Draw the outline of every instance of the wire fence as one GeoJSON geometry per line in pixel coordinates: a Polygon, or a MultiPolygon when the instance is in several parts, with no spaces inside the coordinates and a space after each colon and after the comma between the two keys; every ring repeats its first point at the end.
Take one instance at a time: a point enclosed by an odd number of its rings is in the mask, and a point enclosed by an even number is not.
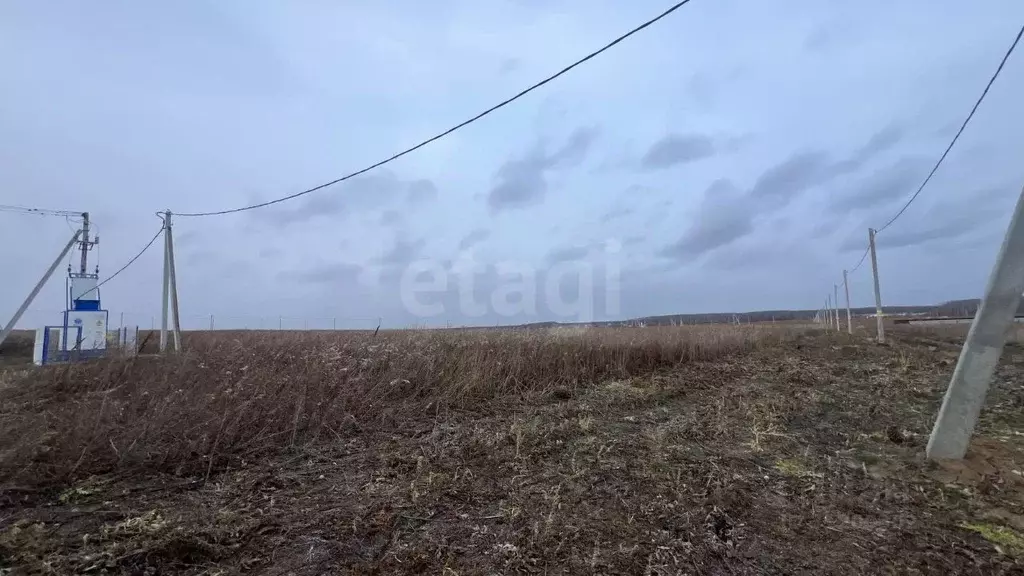
{"type": "MultiPolygon", "coordinates": [[[[303,316],[273,314],[261,315],[194,314],[180,315],[181,329],[189,331],[232,330],[373,330],[382,324],[384,318],[378,317],[303,316]]],[[[158,330],[161,326],[161,314],[111,310],[109,312],[107,329],[115,330],[125,327],[133,328],[137,327],[141,330],[158,330]]],[[[21,326],[60,326],[63,322],[64,311],[31,309],[27,311],[21,326]]]]}

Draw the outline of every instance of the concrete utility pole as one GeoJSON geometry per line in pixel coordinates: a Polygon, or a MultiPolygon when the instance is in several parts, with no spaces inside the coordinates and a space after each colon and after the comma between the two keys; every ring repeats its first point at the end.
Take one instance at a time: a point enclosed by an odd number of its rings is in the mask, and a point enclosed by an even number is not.
{"type": "Polygon", "coordinates": [[[80,274],[87,274],[87,255],[90,244],[89,241],[89,213],[84,211],[81,215],[83,219],[82,226],[82,241],[80,261],[80,274]]]}
{"type": "Polygon", "coordinates": [[[169,246],[170,238],[166,231],[170,225],[170,211],[164,213],[164,257],[162,285],[162,314],[159,344],[159,352],[162,353],[166,351],[168,336],[168,313],[170,293],[170,284],[169,280],[170,274],[170,268],[169,257],[170,251],[169,246]]]}
{"type": "Polygon", "coordinates": [[[1024,287],[1024,190],[1022,190],[991,275],[982,301],[973,321],[933,428],[926,450],[927,456],[932,459],[960,459],[965,455],[992,377],[997,367],[1009,330],[1013,324],[1024,287]]]}
{"type": "Polygon", "coordinates": [[[832,325],[831,308],[830,300],[831,296],[828,295],[825,302],[826,320],[827,329],[831,329],[832,325]]]}
{"type": "Polygon", "coordinates": [[[173,322],[173,328],[174,350],[181,351],[180,318],[179,313],[173,248],[172,225],[172,213],[168,210],[163,214],[164,224],[164,268],[162,298],[162,312],[159,349],[161,353],[166,351],[168,340],[169,313],[171,316],[170,321],[173,322]]]}
{"type": "Polygon", "coordinates": [[[50,266],[22,304],[0,334],[0,344],[4,341],[13,330],[16,324],[53,273],[70,251],[81,235],[82,231],[76,231],[64,248],[50,266]]]}
{"type": "Polygon", "coordinates": [[[852,335],[852,316],[850,306],[848,279],[847,270],[843,269],[843,282],[845,294],[846,310],[848,333],[852,335]]]}
{"type": "Polygon", "coordinates": [[[838,285],[834,284],[835,317],[836,323],[836,327],[837,331],[841,329],[841,324],[839,314],[838,285]]]}
{"type": "Polygon", "coordinates": [[[874,292],[876,304],[877,340],[880,344],[885,342],[882,304],[880,292],[879,279],[875,240],[876,230],[869,228],[869,245],[872,267],[874,287],[874,292]]]}
{"type": "Polygon", "coordinates": [[[167,214],[167,226],[166,230],[170,274],[170,284],[172,311],[173,327],[173,334],[175,350],[180,352],[182,348],[181,343],[181,335],[178,294],[176,287],[176,271],[173,247],[173,239],[171,221],[171,213],[168,209],[167,214]]]}

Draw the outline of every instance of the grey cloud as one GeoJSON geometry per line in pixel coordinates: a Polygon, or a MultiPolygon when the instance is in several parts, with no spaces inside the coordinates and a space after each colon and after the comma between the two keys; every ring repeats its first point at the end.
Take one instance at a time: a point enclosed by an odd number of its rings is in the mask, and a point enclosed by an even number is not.
{"type": "Polygon", "coordinates": [[[201,241],[200,234],[194,230],[186,230],[185,232],[178,234],[174,234],[174,243],[176,247],[183,248],[199,241],[201,241]]]}
{"type": "Polygon", "coordinates": [[[641,167],[648,170],[664,169],[679,164],[691,162],[706,158],[714,155],[715,149],[713,141],[705,135],[693,134],[683,135],[669,134],[652,145],[641,160],[641,167]]]}
{"type": "Polygon", "coordinates": [[[589,128],[579,128],[572,133],[564,146],[549,155],[543,149],[543,143],[538,143],[525,157],[506,161],[498,170],[495,177],[497,183],[491,190],[488,196],[488,204],[493,211],[524,207],[542,201],[547,192],[546,173],[551,170],[576,165],[584,159],[596,135],[596,130],[589,128]]]}
{"type": "Polygon", "coordinates": [[[409,184],[406,198],[408,203],[413,204],[417,204],[435,201],[438,196],[438,190],[436,186],[431,180],[423,179],[413,181],[409,184]]]}
{"type": "Polygon", "coordinates": [[[590,127],[584,127],[575,129],[564,146],[548,157],[548,161],[551,168],[576,165],[584,159],[597,135],[597,130],[590,127]]]}
{"type": "Polygon", "coordinates": [[[359,212],[364,212],[404,202],[413,203],[430,201],[437,197],[437,188],[430,180],[404,180],[387,171],[381,173],[365,176],[341,183],[334,187],[312,193],[303,200],[292,203],[255,210],[250,213],[253,217],[283,227],[312,220],[319,217],[346,217],[359,212]]]}
{"type": "Polygon", "coordinates": [[[827,220],[825,221],[819,221],[812,227],[808,237],[815,239],[820,239],[831,235],[837,231],[837,223],[833,220],[827,220]]]}
{"type": "Polygon", "coordinates": [[[894,124],[890,124],[872,136],[868,143],[860,150],[860,157],[868,157],[891,148],[902,140],[905,134],[902,128],[894,124]]]}
{"type": "Polygon", "coordinates": [[[922,245],[938,240],[956,240],[980,228],[992,229],[986,225],[1004,213],[1005,208],[1001,198],[1008,193],[1016,193],[1015,187],[1008,189],[994,187],[980,190],[963,197],[934,204],[924,214],[922,220],[925,226],[906,230],[900,228],[901,223],[877,236],[878,248],[898,248],[922,245]]]}
{"type": "Polygon", "coordinates": [[[631,214],[635,212],[634,207],[625,207],[617,206],[609,210],[601,216],[600,221],[602,223],[607,223],[611,221],[631,214]]]}
{"type": "Polygon", "coordinates": [[[819,151],[798,153],[765,171],[754,184],[751,195],[756,198],[775,198],[788,199],[796,196],[826,179],[830,165],[826,154],[819,151]]]}
{"type": "Polygon", "coordinates": [[[462,238],[459,243],[458,247],[460,251],[468,249],[487,239],[490,235],[490,231],[483,229],[475,229],[462,238]]]}
{"type": "Polygon", "coordinates": [[[752,232],[753,230],[752,222],[748,215],[741,211],[725,213],[712,221],[703,221],[692,229],[679,240],[662,250],[662,255],[677,260],[690,260],[710,251],[728,244],[752,232]]]}
{"type": "Polygon", "coordinates": [[[183,262],[188,266],[202,266],[203,264],[212,263],[217,260],[217,256],[215,253],[205,250],[199,249],[197,250],[184,252],[183,262]]]}
{"type": "Polygon", "coordinates": [[[730,181],[722,179],[715,182],[707,189],[696,221],[691,227],[678,241],[667,246],[660,251],[662,256],[679,261],[689,261],[715,249],[729,244],[753,231],[752,214],[747,204],[742,199],[737,189],[730,181]]]}
{"type": "Polygon", "coordinates": [[[374,262],[389,266],[398,266],[407,265],[418,257],[421,253],[426,244],[426,240],[422,238],[412,241],[399,238],[392,247],[380,257],[375,259],[374,262]]]}
{"type": "Polygon", "coordinates": [[[707,265],[719,270],[731,271],[761,266],[778,266],[780,261],[793,258],[794,251],[787,249],[790,247],[782,247],[772,243],[760,243],[744,242],[729,247],[720,253],[716,253],[715,257],[710,259],[707,265]]]}
{"type": "Polygon", "coordinates": [[[282,255],[282,251],[280,249],[270,246],[272,247],[265,247],[260,249],[258,253],[259,258],[264,259],[274,259],[279,257],[282,255]]]}
{"type": "Polygon", "coordinates": [[[1007,209],[1012,209],[1013,203],[1006,200],[1017,197],[1018,189],[1017,184],[1013,183],[983,188],[966,195],[959,195],[936,202],[925,212],[928,219],[939,220],[968,218],[979,219],[986,219],[1007,209]]]}
{"type": "Polygon", "coordinates": [[[836,163],[832,168],[832,172],[836,175],[840,175],[857,171],[876,157],[892,148],[904,138],[904,130],[895,124],[891,124],[877,132],[849,158],[836,163]]]}
{"type": "Polygon", "coordinates": [[[834,161],[823,151],[807,151],[799,152],[765,171],[754,184],[751,195],[754,199],[771,202],[776,208],[784,205],[794,198],[815,187],[831,181],[838,177],[853,173],[861,169],[873,159],[899,142],[903,136],[902,129],[891,125],[874,134],[867,143],[858,148],[850,157],[839,161],[834,161]]]}
{"type": "MultiPolygon", "coordinates": [[[[997,186],[982,189],[967,195],[940,201],[932,205],[921,214],[902,219],[892,228],[877,235],[878,248],[899,248],[925,244],[939,240],[956,240],[986,225],[1003,214],[1007,207],[1003,201],[1006,195],[1016,192],[1015,188],[997,186]]],[[[862,227],[846,237],[841,246],[844,251],[864,250],[868,241],[865,229],[869,224],[865,223],[862,227]]],[[[892,208],[887,208],[871,215],[869,221],[875,226],[892,216],[892,208]]]]}
{"type": "Polygon", "coordinates": [[[507,74],[514,71],[518,69],[520,65],[520,61],[518,59],[510,57],[502,60],[499,66],[498,71],[501,75],[507,74]]]}
{"type": "Polygon", "coordinates": [[[669,211],[672,205],[671,200],[665,200],[656,205],[654,211],[646,218],[645,225],[649,227],[657,224],[666,219],[669,215],[669,211]]]}
{"type": "Polygon", "coordinates": [[[863,251],[867,248],[869,240],[868,239],[867,225],[859,229],[848,233],[840,246],[840,251],[845,252],[863,251]]]}
{"type": "Polygon", "coordinates": [[[903,157],[885,168],[874,172],[857,184],[857,188],[853,192],[835,200],[832,205],[833,210],[843,212],[854,209],[860,209],[869,208],[905,196],[917,185],[927,169],[927,161],[917,157],[903,157]]]}
{"type": "Polygon", "coordinates": [[[542,200],[547,192],[547,182],[544,176],[544,172],[547,168],[546,162],[544,158],[533,157],[519,160],[508,161],[500,168],[497,174],[498,184],[489,192],[488,203],[493,211],[515,208],[521,208],[542,200]]]}
{"type": "Polygon", "coordinates": [[[245,275],[249,275],[257,271],[254,263],[248,260],[236,259],[219,252],[195,247],[191,251],[183,252],[182,262],[189,268],[203,268],[209,270],[214,270],[218,273],[237,278],[245,275]]]}
{"type": "Polygon", "coordinates": [[[944,224],[919,230],[905,231],[888,231],[877,235],[878,248],[900,248],[926,244],[932,241],[941,239],[948,240],[953,240],[977,228],[980,223],[974,218],[963,218],[948,222],[944,224]]]}
{"type": "Polygon", "coordinates": [[[381,213],[379,220],[379,224],[382,226],[394,226],[400,224],[402,220],[402,211],[395,209],[389,209],[381,213]]]}
{"type": "Polygon", "coordinates": [[[356,284],[363,270],[361,266],[344,263],[333,263],[307,270],[295,272],[282,272],[279,277],[304,283],[321,284],[356,284]]]}
{"type": "Polygon", "coordinates": [[[554,263],[581,260],[589,254],[590,250],[589,246],[572,246],[554,249],[547,254],[547,262],[554,263]]]}
{"type": "Polygon", "coordinates": [[[811,51],[818,51],[828,47],[832,39],[832,34],[829,28],[822,26],[818,26],[808,35],[804,41],[804,48],[811,51]]]}

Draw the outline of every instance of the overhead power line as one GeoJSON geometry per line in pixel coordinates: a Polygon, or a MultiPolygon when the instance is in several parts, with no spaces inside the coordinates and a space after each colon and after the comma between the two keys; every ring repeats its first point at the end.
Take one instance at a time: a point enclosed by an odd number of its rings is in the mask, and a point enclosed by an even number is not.
{"type": "Polygon", "coordinates": [[[37,208],[9,205],[0,205],[0,211],[21,213],[37,215],[46,215],[68,217],[76,217],[81,216],[83,212],[56,210],[37,208]]]}
{"type": "Polygon", "coordinates": [[[96,288],[99,288],[116,277],[122,272],[130,266],[150,248],[163,231],[163,227],[161,227],[149,242],[143,247],[141,251],[132,258],[123,266],[112,275],[101,282],[97,284],[96,288]]]}
{"type": "Polygon", "coordinates": [[[999,75],[1024,34],[1024,27],[1023,25],[1003,57],[997,69],[988,82],[985,88],[961,126],[937,162],[919,187],[902,208],[885,224],[875,231],[879,233],[886,229],[902,215],[918,196],[931,179],[947,156],[987,95],[991,87],[999,75]]]}
{"type": "Polygon", "coordinates": [[[287,201],[328,187],[363,174],[393,161],[419,149],[456,131],[498,110],[567,73],[578,66],[592,59],[671,14],[691,1],[681,0],[658,15],[616,38],[604,46],[569,65],[552,75],[532,85],[509,98],[466,120],[414,146],[364,168],[323,184],[283,197],[268,201],[236,208],[216,211],[188,213],[174,213],[180,217],[192,217],[222,215],[256,209],[287,201]]]}
{"type": "Polygon", "coordinates": [[[848,274],[852,274],[856,272],[860,268],[860,264],[864,263],[864,258],[867,258],[867,254],[871,249],[870,245],[866,248],[864,248],[864,253],[860,255],[860,259],[857,261],[857,265],[853,266],[853,267],[848,274]]]}
{"type": "MultiPolygon", "coordinates": [[[[973,117],[983,101],[1011,55],[1024,35],[1024,26],[1022,26],[978,99],[954,136],[932,169],[914,193],[895,215],[882,226],[876,230],[876,234],[885,230],[899,218],[916,199],[937,171],[973,117]]],[[[853,273],[862,265],[870,251],[870,247],[866,247],[864,252],[858,262],[848,273],[853,273]]]]}

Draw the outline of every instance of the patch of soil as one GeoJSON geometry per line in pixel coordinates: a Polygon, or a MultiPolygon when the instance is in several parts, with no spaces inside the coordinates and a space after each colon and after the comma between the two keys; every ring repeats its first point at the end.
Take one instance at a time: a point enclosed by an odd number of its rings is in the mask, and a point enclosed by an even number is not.
{"type": "Polygon", "coordinates": [[[1024,525],[1022,417],[1024,365],[1011,360],[1001,367],[967,461],[934,464],[923,459],[924,444],[959,350],[900,335],[883,347],[863,339],[818,335],[714,362],[691,362],[672,371],[624,381],[595,383],[581,391],[553,390],[544,401],[523,405],[517,412],[488,417],[458,413],[406,422],[401,429],[358,429],[317,449],[254,462],[207,478],[98,476],[56,494],[7,487],[0,496],[0,563],[20,573],[252,574],[803,574],[826,573],[1001,574],[1024,573],[1015,538],[1024,525]]]}

